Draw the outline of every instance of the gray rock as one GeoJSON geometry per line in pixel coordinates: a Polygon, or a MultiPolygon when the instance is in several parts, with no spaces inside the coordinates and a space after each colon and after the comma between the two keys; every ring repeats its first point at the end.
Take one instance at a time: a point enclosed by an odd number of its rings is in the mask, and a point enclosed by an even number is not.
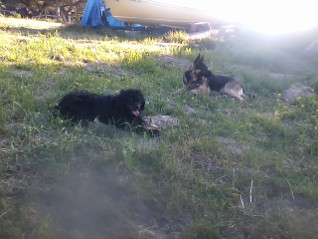
{"type": "Polygon", "coordinates": [[[311,96],[315,96],[314,89],[313,89],[307,86],[303,85],[299,83],[295,83],[291,85],[290,88],[284,91],[283,92],[282,97],[284,101],[290,102],[294,100],[298,97],[311,96]]]}

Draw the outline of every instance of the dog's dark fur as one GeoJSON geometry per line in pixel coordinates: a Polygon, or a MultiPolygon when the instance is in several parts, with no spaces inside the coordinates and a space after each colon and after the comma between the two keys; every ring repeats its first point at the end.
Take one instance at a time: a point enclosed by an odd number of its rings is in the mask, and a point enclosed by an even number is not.
{"type": "Polygon", "coordinates": [[[212,91],[216,91],[222,94],[226,94],[231,96],[243,102],[245,95],[243,94],[243,90],[236,80],[230,77],[218,75],[213,74],[208,68],[203,61],[204,61],[204,56],[199,55],[195,60],[193,64],[189,69],[189,70],[185,72],[183,78],[183,82],[187,87],[189,91],[196,94],[201,93],[206,94],[212,91]]]}
{"type": "Polygon", "coordinates": [[[116,95],[100,95],[88,92],[73,92],[69,93],[62,98],[56,107],[56,112],[64,119],[70,119],[73,124],[77,124],[80,122],[85,125],[87,125],[89,121],[93,121],[96,119],[105,124],[113,124],[119,128],[125,128],[129,127],[135,130],[139,133],[146,132],[150,135],[153,136],[159,135],[159,130],[148,128],[145,122],[140,115],[145,106],[145,100],[143,95],[139,90],[133,89],[119,91],[121,92],[116,95]]]}

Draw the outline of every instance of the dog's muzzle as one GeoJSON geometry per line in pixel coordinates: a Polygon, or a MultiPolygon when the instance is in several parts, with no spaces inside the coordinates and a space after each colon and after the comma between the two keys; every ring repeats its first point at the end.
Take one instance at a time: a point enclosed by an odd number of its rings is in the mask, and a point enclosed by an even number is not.
{"type": "Polygon", "coordinates": [[[135,104],[137,105],[133,105],[132,109],[131,107],[131,112],[134,116],[138,117],[140,115],[140,111],[142,110],[141,104],[135,104]]]}
{"type": "Polygon", "coordinates": [[[137,117],[139,116],[140,112],[139,110],[132,110],[132,114],[137,117]]]}

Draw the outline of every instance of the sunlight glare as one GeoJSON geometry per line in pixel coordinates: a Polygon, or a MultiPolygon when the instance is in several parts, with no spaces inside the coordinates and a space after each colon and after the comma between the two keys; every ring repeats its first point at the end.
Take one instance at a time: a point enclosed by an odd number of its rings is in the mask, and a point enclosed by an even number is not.
{"type": "Polygon", "coordinates": [[[200,7],[202,10],[209,11],[213,17],[214,17],[228,23],[240,24],[250,29],[269,34],[279,34],[303,31],[318,26],[317,2],[313,0],[265,0],[220,0],[216,1],[200,0],[193,1],[189,0],[183,0],[184,5],[187,1],[194,9],[200,7]]]}

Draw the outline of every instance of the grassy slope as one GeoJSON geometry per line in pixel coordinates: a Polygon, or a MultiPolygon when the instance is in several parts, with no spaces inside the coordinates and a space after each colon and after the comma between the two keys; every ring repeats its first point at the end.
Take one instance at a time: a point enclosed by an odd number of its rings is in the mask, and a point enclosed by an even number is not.
{"type": "MultiPolygon", "coordinates": [[[[243,36],[227,42],[204,42],[203,46],[191,45],[161,47],[153,43],[165,40],[161,36],[134,35],[103,30],[93,30],[76,27],[63,28],[60,24],[34,22],[26,20],[0,18],[0,140],[1,144],[0,153],[0,238],[218,238],[313,238],[317,235],[318,211],[317,163],[318,143],[318,97],[300,98],[291,104],[281,101],[280,94],[293,82],[302,82],[317,89],[318,76],[315,70],[317,59],[303,54],[301,49],[311,37],[288,45],[285,40],[280,44],[260,38],[243,36]],[[165,129],[160,139],[141,138],[109,127],[93,126],[88,130],[78,128],[70,129],[52,119],[50,109],[64,93],[78,88],[100,93],[113,93],[128,87],[140,88],[148,98],[145,115],[167,114],[180,119],[180,127],[165,129]],[[254,97],[242,104],[226,97],[192,96],[182,89],[182,74],[199,52],[204,54],[208,64],[215,72],[239,76],[247,92],[254,97]]],[[[165,38],[173,40],[171,33],[165,38]]]]}

